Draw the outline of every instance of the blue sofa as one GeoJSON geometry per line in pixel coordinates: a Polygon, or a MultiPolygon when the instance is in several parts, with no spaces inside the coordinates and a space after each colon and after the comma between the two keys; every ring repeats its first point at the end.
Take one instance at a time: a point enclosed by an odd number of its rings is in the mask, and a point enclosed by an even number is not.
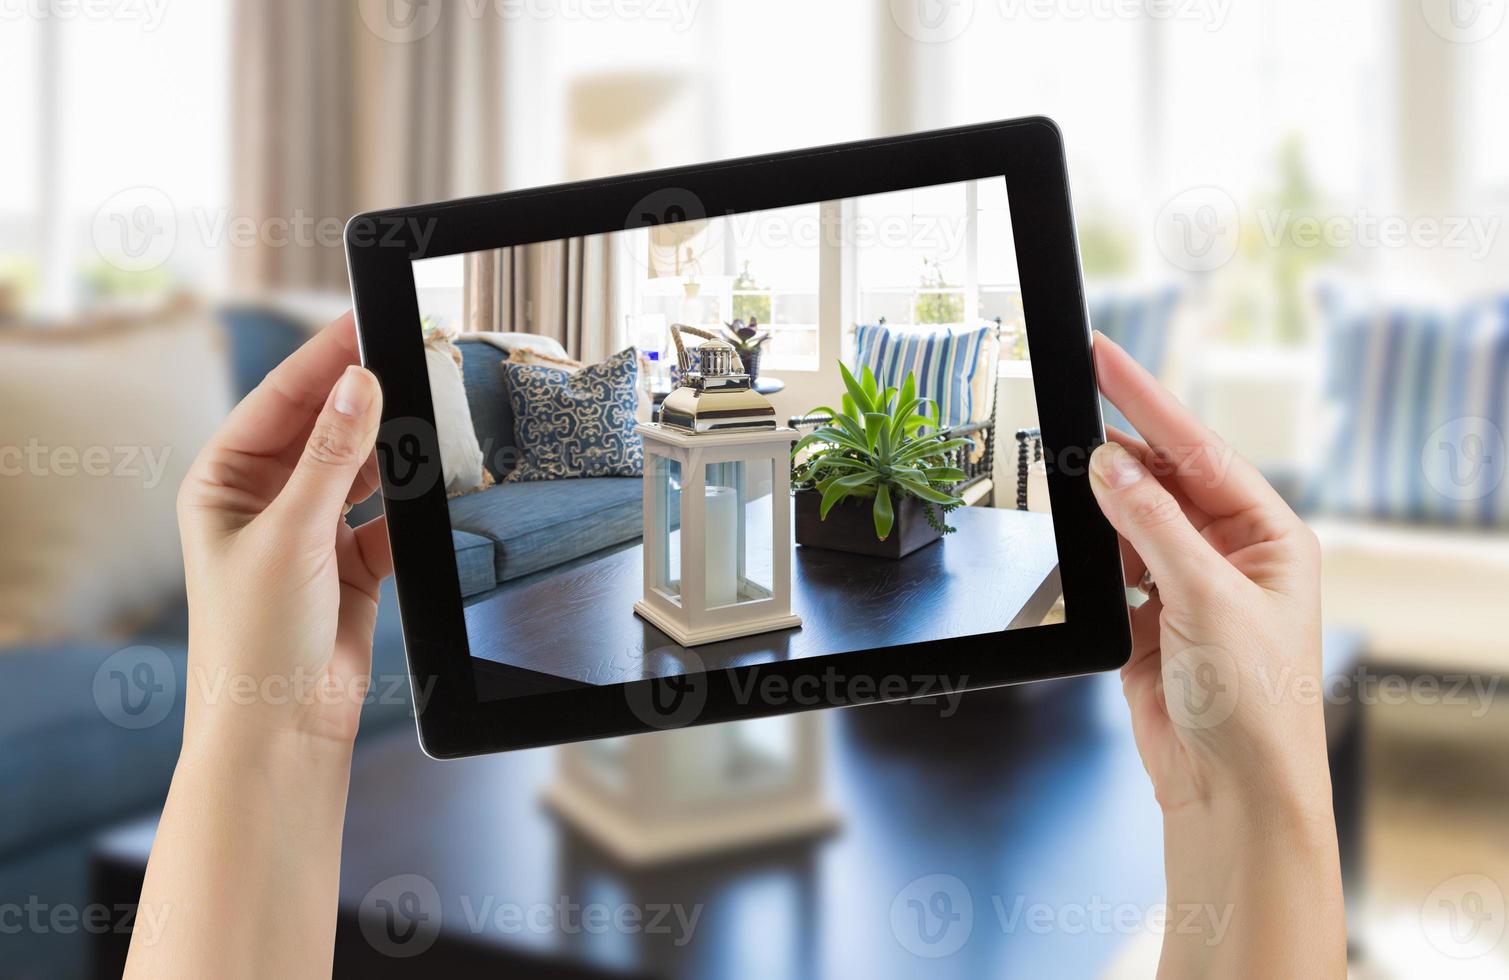
{"type": "MultiPolygon", "coordinates": [[[[180,747],[186,677],[188,615],[182,595],[166,602],[157,616],[128,635],[106,635],[0,650],[0,814],[0,903],[26,903],[34,898],[46,906],[82,909],[89,898],[89,853],[95,833],[120,820],[161,808],[180,747]],[[136,730],[109,721],[94,696],[98,669],[111,654],[131,646],[148,646],[163,652],[174,673],[172,711],[159,722],[136,730]]],[[[378,681],[362,714],[361,737],[413,723],[403,639],[392,581],[385,582],[375,636],[372,670],[378,681]]],[[[300,325],[258,308],[224,310],[221,318],[227,330],[227,364],[236,397],[243,395],[307,336],[300,325]]],[[[5,937],[5,975],[66,976],[87,974],[88,936],[79,932],[27,931],[5,937]]],[[[349,520],[356,524],[381,512],[376,498],[353,510],[349,520]]]]}
{"type": "MultiPolygon", "coordinates": [[[[186,677],[187,609],[179,595],[152,621],[126,636],[114,635],[0,651],[0,857],[0,903],[37,900],[49,906],[82,908],[89,899],[89,855],[94,834],[118,821],[162,807],[180,745],[186,677]],[[160,649],[176,675],[171,713],[159,723],[135,730],[113,724],[95,701],[95,678],[101,664],[114,652],[133,645],[160,649]]],[[[501,589],[635,543],[641,535],[641,479],[608,478],[500,485],[451,500],[455,552],[466,601],[477,601],[501,589]]],[[[240,398],[308,336],[304,324],[258,307],[239,307],[222,311],[233,394],[240,398]]],[[[392,580],[384,583],[373,653],[374,691],[362,714],[361,738],[413,722],[403,641],[392,580]]],[[[505,477],[513,443],[512,418],[497,365],[504,353],[486,343],[462,341],[466,387],[474,421],[495,478],[505,477]]],[[[79,975],[87,972],[87,945],[77,933],[29,932],[6,937],[7,971],[22,975],[79,975]]],[[[350,521],[358,524],[382,512],[376,497],[353,510],[350,521]]]]}
{"type": "Polygon", "coordinates": [[[450,499],[449,505],[457,567],[463,596],[469,604],[546,572],[593,560],[638,542],[642,535],[642,479],[611,477],[512,483],[503,482],[517,460],[512,411],[498,364],[507,355],[488,342],[462,339],[456,344],[462,353],[464,385],[474,428],[484,455],[484,463],[498,485],[450,499]]]}

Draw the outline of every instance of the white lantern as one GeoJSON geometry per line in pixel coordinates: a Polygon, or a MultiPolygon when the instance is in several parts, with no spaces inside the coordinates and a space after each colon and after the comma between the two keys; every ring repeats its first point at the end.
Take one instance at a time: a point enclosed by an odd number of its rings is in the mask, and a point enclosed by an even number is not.
{"type": "Polygon", "coordinates": [[[682,384],[663,402],[660,422],[638,425],[645,451],[643,596],[634,610],[684,647],[801,625],[791,609],[791,536],[790,453],[796,430],[777,425],[773,406],[752,387],[731,345],[714,339],[700,345],[701,372],[692,372],[677,327],[673,327],[683,371],[682,384]]]}

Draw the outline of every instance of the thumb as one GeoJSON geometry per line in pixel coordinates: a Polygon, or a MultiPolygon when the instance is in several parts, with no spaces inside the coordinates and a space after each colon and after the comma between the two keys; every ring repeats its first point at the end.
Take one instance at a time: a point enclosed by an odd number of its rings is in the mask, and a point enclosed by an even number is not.
{"type": "Polygon", "coordinates": [[[1133,455],[1114,441],[1098,446],[1090,458],[1090,482],[1095,495],[1107,519],[1140,556],[1165,594],[1177,589],[1183,594],[1199,591],[1219,580],[1225,561],[1195,529],[1172,494],[1133,455]]]}
{"type": "Polygon", "coordinates": [[[375,376],[360,365],[350,365],[340,377],[316,420],[299,461],[271,509],[282,510],[284,518],[307,527],[330,528],[341,516],[353,483],[374,447],[381,415],[381,391],[375,376]]]}

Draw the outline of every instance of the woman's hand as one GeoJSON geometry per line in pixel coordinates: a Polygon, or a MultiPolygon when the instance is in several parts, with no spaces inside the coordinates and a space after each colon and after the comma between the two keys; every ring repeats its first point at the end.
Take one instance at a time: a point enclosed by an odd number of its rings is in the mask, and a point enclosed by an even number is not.
{"type": "Polygon", "coordinates": [[[355,734],[367,689],[379,583],[392,570],[385,525],[381,517],[352,530],[342,518],[346,508],[367,498],[379,483],[373,451],[381,413],[381,393],[375,377],[359,365],[353,317],[348,313],[318,334],[275,370],[237,407],[196,460],[179,493],[179,509],[191,618],[186,737],[224,728],[260,736],[309,735],[348,747],[355,734]]]}
{"type": "Polygon", "coordinates": [[[1315,537],[1252,466],[1238,457],[1115,344],[1097,333],[1093,350],[1101,390],[1147,441],[1114,431],[1091,457],[1091,484],[1104,512],[1120,534],[1127,584],[1148,587],[1150,598],[1132,612],[1133,651],[1121,674],[1137,743],[1164,815],[1169,902],[1202,906],[1212,927],[1181,936],[1170,913],[1160,974],[1173,976],[1204,975],[1341,976],[1345,969],[1345,928],[1322,712],[1318,546],[1315,537]]]}
{"type": "Polygon", "coordinates": [[[235,409],[197,459],[180,491],[179,506],[190,610],[189,672],[184,741],[150,859],[140,902],[164,922],[156,941],[134,934],[125,974],[132,977],[329,976],[338,904],[340,849],[352,746],[367,686],[379,583],[392,567],[382,518],[353,530],[342,520],[346,505],[366,498],[377,486],[374,448],[382,400],[375,377],[358,365],[353,318],[348,314],[333,323],[278,367],[235,409]]]}

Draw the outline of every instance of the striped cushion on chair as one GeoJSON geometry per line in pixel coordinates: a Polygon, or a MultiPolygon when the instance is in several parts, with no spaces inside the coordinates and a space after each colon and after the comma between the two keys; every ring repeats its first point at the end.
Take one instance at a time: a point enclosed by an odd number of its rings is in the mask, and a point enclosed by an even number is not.
{"type": "Polygon", "coordinates": [[[856,329],[855,372],[869,366],[881,387],[900,387],[908,371],[915,373],[918,395],[932,400],[938,404],[940,424],[945,428],[980,420],[975,410],[989,411],[989,405],[976,405],[975,380],[981,368],[981,352],[993,337],[994,324],[985,323],[977,326],[930,325],[922,326],[859,325],[856,329]]]}
{"type": "Polygon", "coordinates": [[[1403,307],[1345,308],[1334,294],[1322,293],[1321,304],[1327,318],[1325,393],[1337,426],[1315,476],[1309,500],[1319,510],[1345,516],[1458,525],[1509,526],[1509,487],[1505,487],[1505,432],[1509,430],[1509,298],[1455,308],[1403,307]]]}
{"type": "MultiPolygon", "coordinates": [[[[1087,304],[1090,324],[1124,349],[1141,365],[1155,375],[1161,375],[1165,366],[1171,323],[1180,298],[1180,291],[1174,286],[1150,292],[1103,291],[1091,294],[1087,304]]],[[[1106,401],[1102,400],[1103,419],[1107,424],[1129,433],[1136,432],[1124,416],[1106,401]]]]}

